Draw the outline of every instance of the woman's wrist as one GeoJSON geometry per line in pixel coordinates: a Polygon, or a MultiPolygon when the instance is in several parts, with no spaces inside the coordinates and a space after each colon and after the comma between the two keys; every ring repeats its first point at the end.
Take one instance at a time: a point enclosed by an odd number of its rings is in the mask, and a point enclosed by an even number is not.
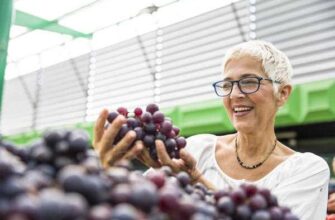
{"type": "Polygon", "coordinates": [[[191,183],[194,184],[198,182],[199,182],[200,178],[201,180],[202,174],[198,169],[196,169],[192,172],[191,177],[191,183]]]}
{"type": "Polygon", "coordinates": [[[191,177],[191,183],[194,184],[199,182],[200,183],[204,185],[209,189],[214,190],[216,190],[216,188],[211,182],[206,179],[200,171],[196,169],[196,170],[193,171],[191,177]]]}

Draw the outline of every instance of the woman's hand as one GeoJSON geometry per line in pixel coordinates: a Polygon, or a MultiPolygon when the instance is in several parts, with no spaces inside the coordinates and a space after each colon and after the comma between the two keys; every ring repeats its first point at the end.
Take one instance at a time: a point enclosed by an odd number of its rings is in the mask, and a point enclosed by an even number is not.
{"type": "Polygon", "coordinates": [[[137,156],[137,159],[141,161],[144,164],[149,167],[158,168],[162,166],[167,166],[171,167],[172,171],[176,173],[181,171],[185,171],[186,172],[190,175],[192,179],[196,179],[200,176],[200,172],[196,169],[196,162],[195,160],[186,150],[182,149],[180,151],[180,159],[174,159],[176,158],[171,159],[166,150],[164,143],[160,140],[156,140],[155,143],[157,152],[158,160],[158,161],[153,160],[150,155],[148,149],[144,147],[143,151],[137,156]]]}
{"type": "Polygon", "coordinates": [[[109,113],[105,108],[100,114],[95,124],[94,131],[94,135],[93,146],[100,158],[102,166],[105,168],[107,168],[112,165],[116,162],[120,160],[125,159],[129,160],[134,158],[141,152],[143,148],[143,144],[139,141],[135,142],[134,146],[131,146],[136,138],[136,133],[133,131],[129,131],[117,144],[113,144],[116,137],[122,125],[126,123],[126,118],[120,114],[105,130],[105,123],[107,119],[109,113]]]}
{"type": "Polygon", "coordinates": [[[179,151],[180,159],[171,158],[173,159],[171,159],[166,150],[164,143],[160,140],[156,140],[155,142],[159,163],[162,166],[168,166],[176,173],[182,171],[186,172],[190,175],[192,183],[196,183],[199,182],[203,184],[208,188],[216,191],[216,187],[209,181],[204,178],[202,174],[196,167],[196,161],[192,155],[188,153],[184,148],[179,151]]]}
{"type": "Polygon", "coordinates": [[[187,172],[190,176],[192,180],[192,182],[197,182],[201,176],[201,175],[200,171],[196,168],[196,162],[194,158],[184,149],[181,149],[179,153],[180,153],[180,159],[171,158],[173,159],[171,159],[166,150],[164,143],[160,140],[156,140],[155,143],[157,152],[158,160],[158,161],[153,160],[150,155],[148,150],[145,147],[143,150],[137,157],[142,163],[149,167],[158,168],[162,166],[167,166],[171,167],[172,171],[176,173],[182,171],[183,171],[187,172]]]}

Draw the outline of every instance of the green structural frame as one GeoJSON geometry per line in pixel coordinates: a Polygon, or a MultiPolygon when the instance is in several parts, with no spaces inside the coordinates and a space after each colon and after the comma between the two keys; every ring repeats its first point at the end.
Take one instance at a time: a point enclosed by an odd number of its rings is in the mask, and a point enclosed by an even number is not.
{"type": "Polygon", "coordinates": [[[41,29],[48,31],[69,35],[75,38],[79,37],[86,38],[92,38],[93,34],[91,33],[82,33],[78,31],[59,25],[57,19],[51,21],[17,10],[15,11],[13,7],[13,0],[2,0],[0,3],[0,113],[1,111],[2,101],[4,78],[7,60],[7,54],[10,30],[12,23],[16,25],[25,27],[30,30],[41,29]]]}
{"type": "MultiPolygon", "coordinates": [[[[288,103],[278,111],[276,119],[276,127],[280,127],[335,121],[335,79],[330,79],[328,80],[312,82],[294,86],[294,89],[288,101],[288,103]]],[[[186,105],[173,107],[168,109],[162,109],[163,112],[172,119],[174,124],[181,128],[181,135],[188,136],[203,133],[210,133],[221,134],[233,132],[235,130],[230,122],[226,112],[223,107],[222,99],[218,98],[217,100],[186,105]]],[[[8,139],[20,145],[26,144],[32,140],[41,136],[40,132],[34,131],[18,135],[6,137],[8,139]]],[[[72,126],[72,128],[78,128],[87,130],[92,139],[94,123],[80,123],[72,126]]]]}
{"type": "Polygon", "coordinates": [[[14,24],[16,25],[25,27],[31,30],[40,29],[42,29],[48,31],[69,35],[75,38],[79,37],[86,38],[92,38],[92,33],[83,33],[66,27],[58,24],[58,20],[51,20],[53,21],[46,20],[36,16],[20,11],[16,10],[15,13],[15,19],[14,24]]]}
{"type": "Polygon", "coordinates": [[[10,30],[10,29],[12,21],[13,5],[13,1],[11,0],[2,0],[0,4],[0,113],[1,111],[2,97],[4,81],[5,70],[7,61],[7,53],[10,30]]]}

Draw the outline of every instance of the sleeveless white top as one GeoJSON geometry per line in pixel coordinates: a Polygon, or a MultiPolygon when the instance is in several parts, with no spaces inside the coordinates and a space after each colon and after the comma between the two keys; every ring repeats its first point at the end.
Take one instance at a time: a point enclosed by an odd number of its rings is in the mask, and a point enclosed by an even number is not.
{"type": "Polygon", "coordinates": [[[326,162],[320,157],[311,153],[302,153],[296,152],[274,168],[271,172],[257,181],[251,182],[241,179],[233,179],[222,171],[217,163],[215,155],[217,136],[209,134],[202,134],[189,137],[187,140],[186,150],[193,155],[197,162],[197,167],[203,174],[205,178],[218,188],[232,187],[235,188],[244,183],[251,183],[261,187],[268,188],[277,198],[280,205],[289,207],[294,214],[298,216],[301,220],[324,220],[326,216],[328,193],[328,184],[330,176],[329,168],[326,162]]]}

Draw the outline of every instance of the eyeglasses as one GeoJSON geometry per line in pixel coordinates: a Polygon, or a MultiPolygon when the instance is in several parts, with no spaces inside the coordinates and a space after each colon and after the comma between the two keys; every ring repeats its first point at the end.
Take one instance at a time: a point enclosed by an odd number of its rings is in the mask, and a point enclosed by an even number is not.
{"type": "Polygon", "coordinates": [[[238,80],[224,80],[216,82],[212,84],[217,95],[221,97],[224,97],[230,95],[233,89],[234,83],[237,83],[239,90],[244,94],[249,94],[254,93],[258,91],[260,87],[260,83],[262,80],[266,80],[275,83],[282,83],[279,81],[273,80],[269,78],[265,78],[254,76],[256,77],[245,77],[238,80]]]}

